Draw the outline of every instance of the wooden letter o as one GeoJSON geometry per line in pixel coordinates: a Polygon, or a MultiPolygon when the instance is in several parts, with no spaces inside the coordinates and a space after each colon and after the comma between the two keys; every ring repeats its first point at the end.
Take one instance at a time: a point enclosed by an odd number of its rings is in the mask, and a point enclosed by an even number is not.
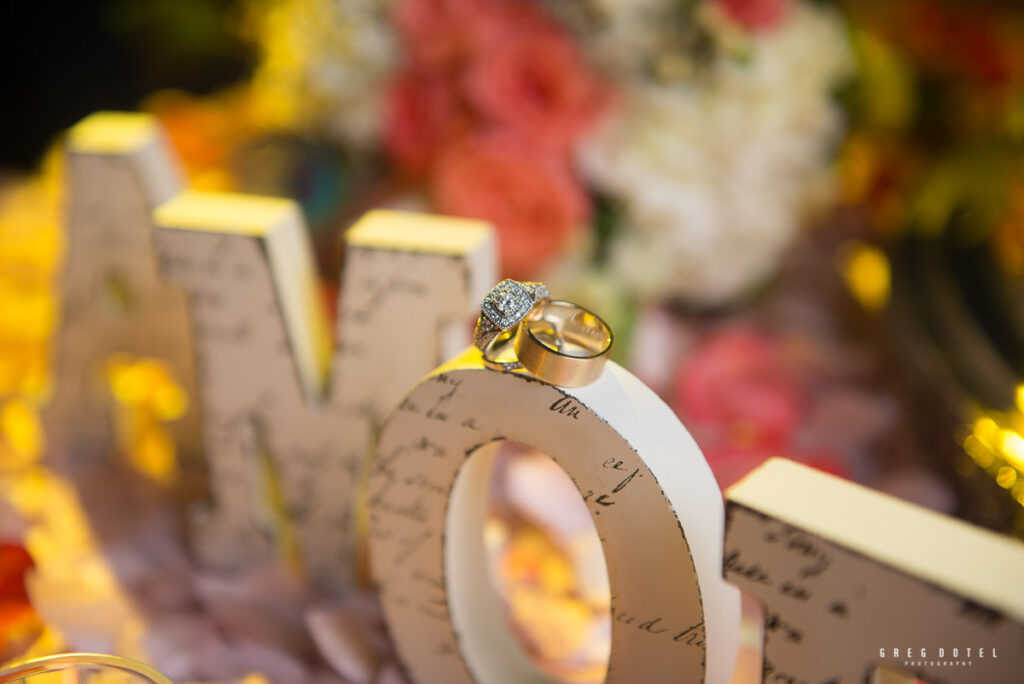
{"type": "Polygon", "coordinates": [[[669,408],[633,375],[611,362],[598,382],[584,388],[560,389],[522,374],[494,372],[483,367],[478,352],[472,348],[417,384],[384,424],[372,472],[369,492],[371,561],[385,613],[400,655],[417,684],[549,682],[529,663],[512,638],[504,614],[489,586],[481,540],[493,443],[511,439],[545,452],[571,476],[590,510],[604,550],[612,598],[612,641],[607,683],[729,681],[735,660],[739,622],[739,593],[722,580],[723,506],[720,492],[699,449],[669,408]]]}

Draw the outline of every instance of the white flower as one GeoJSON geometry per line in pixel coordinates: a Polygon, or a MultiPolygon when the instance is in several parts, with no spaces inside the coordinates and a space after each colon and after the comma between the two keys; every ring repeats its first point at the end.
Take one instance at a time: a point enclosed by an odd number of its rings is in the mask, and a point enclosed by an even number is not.
{"type": "Polygon", "coordinates": [[[743,61],[721,54],[704,79],[669,87],[648,82],[628,85],[623,107],[602,124],[582,145],[578,161],[591,184],[625,202],[627,228],[614,247],[613,258],[617,275],[641,294],[675,296],[714,305],[738,296],[769,277],[797,231],[813,188],[817,190],[829,164],[828,151],[841,129],[841,118],[829,94],[837,82],[849,72],[852,62],[842,25],[836,13],[800,2],[782,25],[767,33],[751,35],[743,61]]]}

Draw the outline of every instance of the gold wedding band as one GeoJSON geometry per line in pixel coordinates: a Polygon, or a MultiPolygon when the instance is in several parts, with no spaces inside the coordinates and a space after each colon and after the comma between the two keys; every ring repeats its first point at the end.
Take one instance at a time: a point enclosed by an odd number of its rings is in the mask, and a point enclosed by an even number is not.
{"type": "Polygon", "coordinates": [[[514,351],[514,339],[518,329],[518,323],[515,327],[501,331],[489,339],[482,350],[482,360],[485,366],[493,370],[504,371],[510,371],[521,370],[523,367],[516,357],[514,351]]]}
{"type": "Polygon", "coordinates": [[[613,343],[613,336],[610,328],[599,316],[571,302],[547,299],[537,303],[519,325],[513,342],[518,362],[536,377],[555,385],[567,387],[578,387],[592,383],[600,377],[613,343]]]}

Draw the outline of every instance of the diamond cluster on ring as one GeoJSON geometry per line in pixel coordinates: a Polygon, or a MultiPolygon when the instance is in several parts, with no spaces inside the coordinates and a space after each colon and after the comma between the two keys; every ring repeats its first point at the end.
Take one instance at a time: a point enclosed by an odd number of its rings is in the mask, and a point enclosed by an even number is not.
{"type": "Polygon", "coordinates": [[[501,329],[508,329],[517,324],[532,308],[534,298],[530,292],[515,280],[506,279],[498,283],[484,298],[481,305],[481,312],[494,324],[501,329]]]}

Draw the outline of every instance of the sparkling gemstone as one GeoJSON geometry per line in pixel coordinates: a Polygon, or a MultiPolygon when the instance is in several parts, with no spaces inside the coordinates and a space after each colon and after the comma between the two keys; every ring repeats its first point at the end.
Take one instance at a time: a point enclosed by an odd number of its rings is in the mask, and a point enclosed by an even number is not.
{"type": "Polygon", "coordinates": [[[530,294],[525,288],[515,281],[506,279],[497,284],[484,298],[481,308],[482,313],[493,323],[501,329],[511,328],[529,312],[533,304],[533,299],[530,294]]]}

